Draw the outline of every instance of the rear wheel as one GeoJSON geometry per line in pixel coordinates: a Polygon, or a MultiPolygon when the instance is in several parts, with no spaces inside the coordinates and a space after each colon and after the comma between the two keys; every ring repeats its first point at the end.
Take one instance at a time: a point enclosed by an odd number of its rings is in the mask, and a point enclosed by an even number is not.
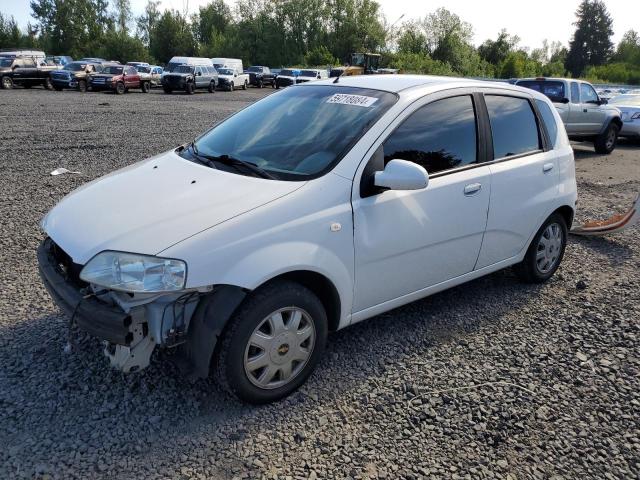
{"type": "Polygon", "coordinates": [[[326,313],[321,302],[311,291],[299,284],[287,281],[277,281],[258,289],[244,302],[223,334],[216,364],[217,376],[223,387],[243,401],[256,404],[272,402],[287,396],[301,386],[313,371],[325,347],[328,327],[326,313]]]}
{"type": "Polygon", "coordinates": [[[557,213],[553,213],[539,229],[529,247],[523,261],[514,267],[516,273],[522,281],[529,283],[542,283],[551,278],[558,268],[563,258],[566,246],[568,229],[563,216],[557,213]]]}
{"type": "Polygon", "coordinates": [[[215,93],[215,82],[213,81],[211,81],[208,88],[209,93],[215,93]]]}
{"type": "Polygon", "coordinates": [[[115,89],[115,93],[119,95],[120,95],[124,94],[126,90],[125,86],[123,82],[118,82],[116,85],[115,89]]]}
{"type": "Polygon", "coordinates": [[[600,154],[610,154],[614,150],[617,143],[618,136],[620,128],[615,123],[611,123],[603,133],[597,137],[594,143],[595,151],[600,154]]]}
{"type": "Polygon", "coordinates": [[[85,80],[79,80],[78,83],[78,87],[77,87],[80,92],[86,92],[87,90],[87,84],[85,80]]]}
{"type": "Polygon", "coordinates": [[[46,90],[53,90],[54,88],[51,78],[50,79],[49,77],[45,79],[44,86],[46,90]]]}
{"type": "Polygon", "coordinates": [[[14,85],[13,82],[13,81],[10,77],[6,76],[3,76],[2,79],[2,88],[5,89],[12,89],[14,85]]]}

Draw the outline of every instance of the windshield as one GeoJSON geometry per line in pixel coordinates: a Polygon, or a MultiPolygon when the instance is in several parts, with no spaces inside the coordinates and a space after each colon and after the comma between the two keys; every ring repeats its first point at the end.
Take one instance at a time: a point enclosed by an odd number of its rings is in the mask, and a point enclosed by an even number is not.
{"type": "Polygon", "coordinates": [[[86,64],[84,63],[69,63],[63,68],[64,70],[77,71],[81,71],[86,69],[86,64]]]}
{"type": "Polygon", "coordinates": [[[173,71],[173,72],[180,73],[193,73],[194,69],[194,67],[187,65],[179,65],[181,66],[177,66],[173,71]]]}
{"type": "Polygon", "coordinates": [[[169,62],[167,66],[165,70],[165,71],[170,72],[176,71],[175,70],[176,68],[182,65],[182,63],[173,63],[169,62]]]}
{"type": "Polygon", "coordinates": [[[294,76],[294,72],[292,70],[286,69],[284,69],[279,72],[279,75],[284,76],[294,76]]]}
{"type": "Polygon", "coordinates": [[[151,69],[150,67],[142,66],[139,66],[135,67],[138,72],[143,73],[151,73],[151,69]]]}
{"type": "Polygon", "coordinates": [[[234,73],[235,72],[231,69],[222,68],[218,69],[217,69],[219,74],[226,75],[233,75],[234,73]]]}
{"type": "Polygon", "coordinates": [[[640,95],[619,95],[609,100],[609,104],[618,105],[640,106],[640,95]]]}
{"type": "Polygon", "coordinates": [[[535,90],[544,94],[553,101],[561,101],[568,96],[565,93],[564,83],[559,81],[535,80],[524,80],[517,82],[517,85],[535,90]]]}
{"type": "Polygon", "coordinates": [[[280,179],[289,180],[304,180],[322,173],[333,167],[351,147],[382,114],[395,103],[397,98],[394,94],[382,91],[330,85],[292,88],[270,96],[240,111],[206,133],[195,142],[198,154],[216,157],[224,155],[255,164],[280,179]],[[255,121],[256,117],[263,119],[258,125],[255,121]],[[255,126],[251,129],[245,128],[250,124],[255,126]]]}
{"type": "Polygon", "coordinates": [[[311,70],[302,70],[300,74],[300,76],[311,77],[317,77],[318,73],[318,72],[311,70]]]}
{"type": "Polygon", "coordinates": [[[14,60],[11,58],[1,58],[0,61],[0,67],[10,67],[13,63],[14,60]]]}
{"type": "Polygon", "coordinates": [[[248,72],[262,72],[263,68],[264,67],[256,66],[252,66],[247,69],[248,72]]]}
{"type": "Polygon", "coordinates": [[[122,66],[106,66],[102,71],[102,73],[115,75],[119,75],[122,74],[123,68],[122,66]]]}

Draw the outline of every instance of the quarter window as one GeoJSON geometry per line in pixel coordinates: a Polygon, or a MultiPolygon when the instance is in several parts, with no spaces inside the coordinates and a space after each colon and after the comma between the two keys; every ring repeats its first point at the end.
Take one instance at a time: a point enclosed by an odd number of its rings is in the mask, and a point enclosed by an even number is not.
{"type": "Polygon", "coordinates": [[[587,84],[583,83],[580,86],[581,95],[582,99],[582,103],[597,103],[599,99],[597,94],[593,88],[593,87],[587,84]]]}
{"type": "Polygon", "coordinates": [[[494,159],[502,158],[538,150],[540,149],[540,139],[535,115],[528,100],[523,98],[493,95],[486,95],[485,99],[489,115],[493,139],[494,159]]]}
{"type": "Polygon", "coordinates": [[[422,107],[411,115],[384,143],[385,164],[393,159],[401,159],[413,162],[422,166],[431,174],[474,163],[477,159],[477,132],[474,105],[471,96],[466,95],[439,100],[422,107]]]}
{"type": "Polygon", "coordinates": [[[549,140],[552,147],[555,146],[556,141],[558,133],[558,129],[555,117],[551,109],[547,103],[542,100],[536,100],[536,103],[549,136],[549,140]]]}

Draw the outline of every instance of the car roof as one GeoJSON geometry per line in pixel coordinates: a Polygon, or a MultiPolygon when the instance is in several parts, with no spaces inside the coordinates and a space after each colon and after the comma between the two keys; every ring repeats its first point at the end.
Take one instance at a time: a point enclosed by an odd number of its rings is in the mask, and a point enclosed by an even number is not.
{"type": "MultiPolygon", "coordinates": [[[[397,93],[406,90],[421,87],[431,87],[432,91],[454,87],[466,87],[481,86],[485,88],[492,87],[504,89],[512,89],[516,91],[523,91],[522,87],[515,87],[504,83],[475,80],[453,77],[445,77],[422,75],[388,74],[383,74],[379,75],[364,75],[344,76],[338,77],[337,84],[344,86],[381,90],[393,93],[397,93]]],[[[335,77],[330,79],[313,82],[313,85],[330,85],[337,81],[335,77]]]]}

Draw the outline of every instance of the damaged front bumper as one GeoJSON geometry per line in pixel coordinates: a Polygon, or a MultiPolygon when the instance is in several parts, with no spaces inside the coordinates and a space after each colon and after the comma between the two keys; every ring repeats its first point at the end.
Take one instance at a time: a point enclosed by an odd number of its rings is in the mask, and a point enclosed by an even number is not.
{"type": "Polygon", "coordinates": [[[71,319],[80,329],[105,342],[104,353],[109,359],[112,366],[125,372],[129,372],[145,368],[149,364],[152,352],[156,346],[177,346],[185,340],[189,322],[198,301],[199,292],[191,292],[167,295],[134,295],[106,290],[96,291],[92,286],[81,281],[79,275],[82,265],[75,264],[69,256],[50,238],[46,238],[39,247],[37,253],[40,275],[46,288],[55,302],[71,319]]]}

